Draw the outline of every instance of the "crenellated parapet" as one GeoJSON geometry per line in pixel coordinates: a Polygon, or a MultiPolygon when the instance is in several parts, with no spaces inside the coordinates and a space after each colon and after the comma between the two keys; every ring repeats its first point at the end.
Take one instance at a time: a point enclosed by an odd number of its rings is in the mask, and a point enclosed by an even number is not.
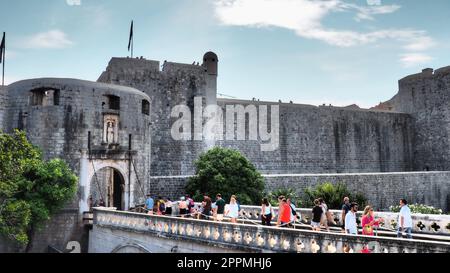
{"type": "Polygon", "coordinates": [[[173,175],[192,174],[194,170],[193,163],[201,152],[206,149],[206,145],[201,141],[174,141],[171,134],[172,124],[178,119],[171,117],[173,107],[181,105],[187,105],[193,114],[194,108],[194,98],[200,97],[204,104],[212,104],[216,103],[217,83],[217,55],[206,54],[202,63],[197,61],[192,64],[186,64],[166,61],[162,62],[147,60],[143,58],[113,58],[98,80],[100,82],[132,87],[141,90],[151,98],[152,142],[152,161],[151,171],[153,175],[173,175]]]}

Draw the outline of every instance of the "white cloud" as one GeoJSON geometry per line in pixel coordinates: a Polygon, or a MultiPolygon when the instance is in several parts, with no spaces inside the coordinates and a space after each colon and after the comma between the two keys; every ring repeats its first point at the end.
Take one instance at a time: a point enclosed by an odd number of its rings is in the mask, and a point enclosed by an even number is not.
{"type": "Polygon", "coordinates": [[[381,5],[381,0],[367,0],[367,4],[370,5],[381,5]]]}
{"type": "Polygon", "coordinates": [[[57,49],[66,48],[74,44],[67,36],[67,34],[62,31],[58,30],[51,30],[49,31],[35,34],[25,39],[22,43],[22,47],[29,48],[38,48],[53,49],[57,49]]]}
{"type": "Polygon", "coordinates": [[[357,21],[366,20],[374,20],[374,16],[377,15],[388,14],[393,13],[402,8],[398,5],[371,5],[367,7],[363,7],[355,5],[349,4],[345,4],[347,5],[349,9],[354,9],[357,13],[355,17],[356,22],[357,21]]]}
{"type": "Polygon", "coordinates": [[[81,4],[81,0],[66,0],[67,5],[72,6],[80,6],[81,4]]]}
{"type": "Polygon", "coordinates": [[[393,13],[401,7],[397,5],[381,5],[381,1],[370,1],[371,6],[361,6],[339,0],[320,1],[304,0],[216,0],[215,7],[216,16],[222,24],[236,26],[264,27],[273,26],[293,30],[300,37],[319,40],[335,46],[344,47],[363,45],[385,39],[392,39],[403,43],[404,48],[408,50],[424,50],[434,45],[434,40],[425,33],[427,32],[408,29],[394,29],[380,30],[369,32],[360,32],[349,30],[339,30],[327,28],[322,25],[322,20],[329,14],[333,12],[351,12],[355,13],[355,20],[359,21],[364,20],[373,20],[375,15],[393,13]]]}
{"type": "Polygon", "coordinates": [[[400,60],[404,67],[413,67],[419,65],[425,64],[433,60],[434,59],[430,56],[425,54],[419,53],[411,53],[407,54],[402,54],[400,60]]]}

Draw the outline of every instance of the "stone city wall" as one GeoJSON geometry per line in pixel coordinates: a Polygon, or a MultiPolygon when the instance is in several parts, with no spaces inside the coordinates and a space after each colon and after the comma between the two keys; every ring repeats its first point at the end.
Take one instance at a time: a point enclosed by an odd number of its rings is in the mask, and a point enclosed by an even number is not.
{"type": "Polygon", "coordinates": [[[377,111],[359,110],[352,110],[334,107],[318,107],[306,105],[286,104],[278,104],[267,102],[228,100],[220,99],[219,104],[223,109],[227,105],[254,105],[258,108],[262,105],[279,105],[280,122],[279,133],[279,148],[274,151],[261,152],[261,141],[217,141],[216,145],[240,150],[263,174],[314,173],[343,173],[411,171],[413,158],[412,152],[413,130],[411,126],[411,118],[406,114],[377,111]]]}
{"type": "MultiPolygon", "coordinates": [[[[389,210],[389,206],[398,205],[400,198],[406,198],[409,203],[417,203],[424,204],[440,208],[445,211],[450,211],[450,172],[402,172],[398,173],[378,173],[344,174],[309,174],[287,175],[264,175],[267,191],[285,188],[294,188],[301,196],[307,187],[314,187],[319,184],[329,182],[334,184],[339,183],[345,184],[350,191],[356,193],[363,193],[370,203],[376,210],[385,211],[389,210]]],[[[183,192],[189,176],[181,176],[179,177],[152,177],[152,194],[170,197],[177,200],[183,192]]]]}
{"type": "Polygon", "coordinates": [[[446,171],[450,170],[450,67],[445,67],[434,71],[431,69],[426,69],[421,73],[409,76],[404,78],[399,81],[399,92],[389,103],[393,110],[408,113],[412,116],[415,135],[413,146],[414,162],[413,166],[414,170],[446,171]]]}

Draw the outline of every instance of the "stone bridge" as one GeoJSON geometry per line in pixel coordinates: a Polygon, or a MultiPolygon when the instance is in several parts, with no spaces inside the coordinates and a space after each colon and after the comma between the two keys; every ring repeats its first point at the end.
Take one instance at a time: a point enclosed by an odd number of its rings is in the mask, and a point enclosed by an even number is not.
{"type": "Polygon", "coordinates": [[[293,253],[359,253],[367,246],[375,253],[450,253],[450,242],[446,241],[416,240],[401,239],[379,236],[375,237],[347,235],[337,232],[314,232],[310,230],[267,227],[251,224],[233,224],[174,217],[160,216],[152,216],[138,213],[117,211],[97,208],[94,212],[94,223],[89,238],[89,253],[118,253],[122,252],[155,253],[168,253],[172,252],[191,253],[224,253],[228,252],[237,253],[241,252],[264,253],[278,252],[293,253]]]}

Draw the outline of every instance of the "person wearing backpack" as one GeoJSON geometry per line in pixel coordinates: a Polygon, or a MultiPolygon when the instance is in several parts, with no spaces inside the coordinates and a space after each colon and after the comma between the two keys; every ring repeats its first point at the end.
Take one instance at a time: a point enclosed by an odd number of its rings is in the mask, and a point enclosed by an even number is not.
{"type": "Polygon", "coordinates": [[[295,223],[297,216],[301,216],[300,215],[296,210],[296,207],[290,198],[289,199],[288,197],[287,202],[291,209],[291,219],[290,217],[291,223],[295,223]]]}
{"type": "Polygon", "coordinates": [[[165,202],[162,197],[158,197],[157,204],[156,203],[157,209],[157,215],[165,215],[165,210],[166,210],[165,206],[165,202]]]}

